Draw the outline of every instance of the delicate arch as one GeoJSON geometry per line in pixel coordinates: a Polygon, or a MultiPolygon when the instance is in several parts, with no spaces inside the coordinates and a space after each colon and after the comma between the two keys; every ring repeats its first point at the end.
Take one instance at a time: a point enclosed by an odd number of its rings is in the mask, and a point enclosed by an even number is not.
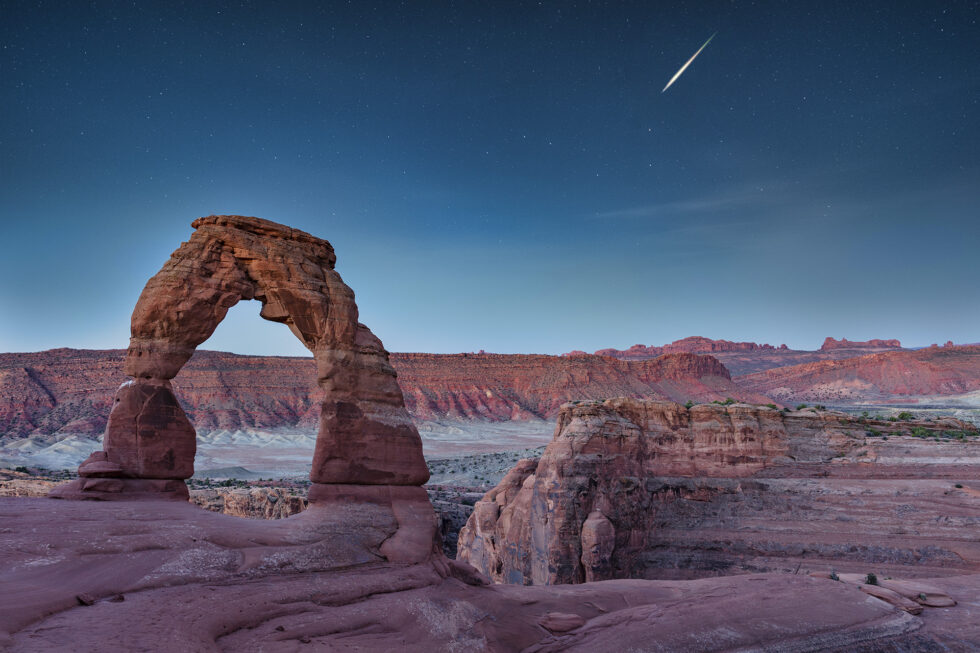
{"type": "Polygon", "coordinates": [[[194,233],[147,283],[133,311],[130,343],[123,370],[134,379],[118,390],[105,434],[104,447],[80,467],[81,485],[74,490],[81,493],[156,492],[187,494],[183,481],[192,475],[197,435],[173,394],[170,382],[200,344],[210,337],[231,306],[245,298],[262,302],[261,317],[286,324],[315,356],[318,383],[325,392],[311,474],[311,481],[322,484],[389,485],[422,485],[428,478],[419,436],[408,414],[387,353],[379,339],[359,321],[353,292],[334,269],[336,258],[330,243],[301,231],[258,218],[237,216],[209,216],[193,221],[194,233]]]}

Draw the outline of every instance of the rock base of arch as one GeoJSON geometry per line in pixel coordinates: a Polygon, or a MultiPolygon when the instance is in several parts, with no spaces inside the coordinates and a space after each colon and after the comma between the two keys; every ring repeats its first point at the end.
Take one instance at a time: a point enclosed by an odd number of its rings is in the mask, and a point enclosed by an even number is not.
{"type": "Polygon", "coordinates": [[[412,564],[431,559],[434,553],[442,553],[437,537],[439,522],[425,489],[418,486],[333,484],[313,483],[310,487],[308,497],[311,511],[350,510],[350,506],[363,506],[380,507],[391,515],[396,523],[396,530],[378,545],[379,552],[388,562],[412,564]]]}
{"type": "Polygon", "coordinates": [[[140,479],[107,477],[95,478],[81,477],[67,484],[56,487],[48,494],[49,498],[75,500],[119,501],[172,499],[185,502],[189,500],[189,492],[185,482],[181,479],[140,479]]]}

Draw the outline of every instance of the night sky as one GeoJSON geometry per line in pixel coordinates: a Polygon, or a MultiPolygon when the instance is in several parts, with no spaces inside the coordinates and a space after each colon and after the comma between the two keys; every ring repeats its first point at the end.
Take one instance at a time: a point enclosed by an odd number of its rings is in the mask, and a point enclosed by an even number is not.
{"type": "MultiPolygon", "coordinates": [[[[330,239],[338,254],[338,271],[356,292],[362,318],[393,351],[559,352],[667,342],[690,334],[816,349],[826,336],[897,338],[910,345],[980,341],[980,5],[976,2],[785,2],[597,3],[308,3],[25,3],[2,1],[0,14],[0,351],[30,351],[58,347],[126,347],[131,310],[143,285],[190,233],[191,219],[214,213],[256,214],[330,239]],[[713,40],[669,90],[660,89],[715,31],[713,40]]],[[[256,302],[237,305],[205,347],[247,353],[306,353],[287,329],[260,320],[256,302]]]]}

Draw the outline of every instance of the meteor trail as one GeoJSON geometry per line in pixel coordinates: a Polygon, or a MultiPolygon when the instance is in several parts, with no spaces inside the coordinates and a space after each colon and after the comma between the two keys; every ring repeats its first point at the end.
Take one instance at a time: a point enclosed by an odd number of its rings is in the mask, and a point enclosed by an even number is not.
{"type": "Polygon", "coordinates": [[[670,87],[695,59],[714,37],[718,32],[712,35],[674,75],[667,84],[662,91],[663,93],[670,87]]]}

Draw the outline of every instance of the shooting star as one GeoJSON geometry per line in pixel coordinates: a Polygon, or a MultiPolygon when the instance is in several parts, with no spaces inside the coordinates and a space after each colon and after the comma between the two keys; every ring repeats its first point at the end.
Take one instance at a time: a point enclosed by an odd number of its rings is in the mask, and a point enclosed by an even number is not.
{"type": "Polygon", "coordinates": [[[713,34],[675,74],[666,85],[662,91],[662,93],[666,91],[681,75],[708,44],[714,37],[717,33],[713,34]]]}

